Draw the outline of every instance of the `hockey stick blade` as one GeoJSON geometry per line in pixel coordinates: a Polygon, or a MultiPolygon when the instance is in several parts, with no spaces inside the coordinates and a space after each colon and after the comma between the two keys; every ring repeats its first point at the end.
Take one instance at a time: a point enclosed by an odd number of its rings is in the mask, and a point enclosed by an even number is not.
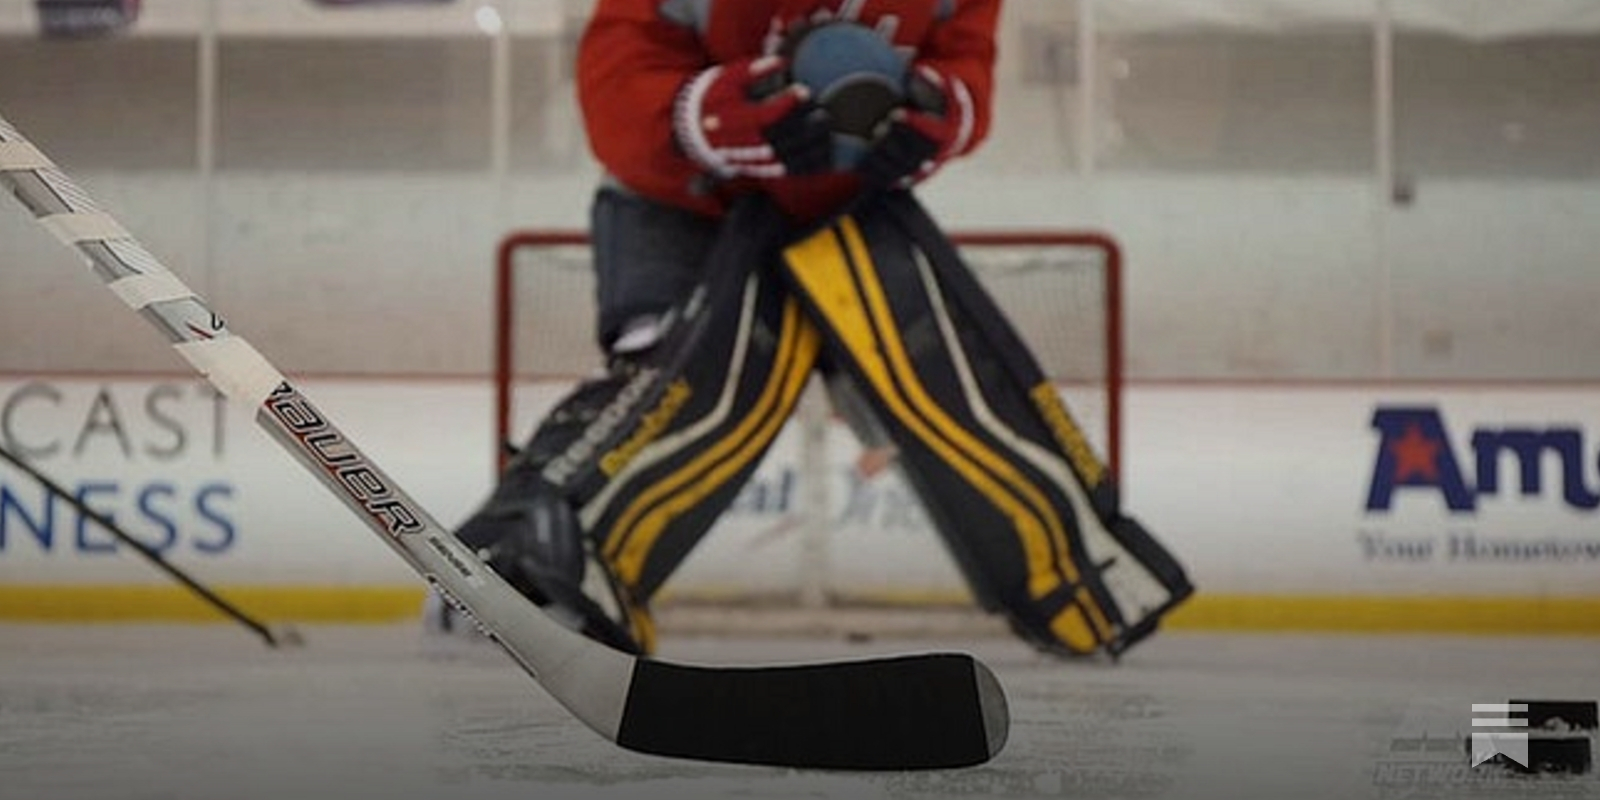
{"type": "Polygon", "coordinates": [[[230,400],[254,409],[257,423],[416,571],[465,614],[579,720],[610,741],[639,752],[676,757],[803,768],[860,769],[916,769],[968,766],[988,760],[1003,747],[1009,722],[1004,695],[991,672],[967,655],[937,653],[806,665],[727,668],[675,664],[635,657],[606,647],[571,630],[532,606],[414,501],[252,346],[229,330],[224,321],[16,129],[0,115],[0,182],[51,234],[82,257],[114,294],[165,334],[177,352],[230,400]]]}
{"type": "Polygon", "coordinates": [[[757,764],[781,763],[802,752],[807,766],[820,768],[902,770],[968,766],[986,762],[1003,747],[1008,730],[1007,708],[1000,684],[984,664],[964,654],[925,654],[875,660],[748,668],[691,668],[658,661],[642,661],[635,673],[628,714],[617,740],[625,746],[665,755],[757,764]]]}

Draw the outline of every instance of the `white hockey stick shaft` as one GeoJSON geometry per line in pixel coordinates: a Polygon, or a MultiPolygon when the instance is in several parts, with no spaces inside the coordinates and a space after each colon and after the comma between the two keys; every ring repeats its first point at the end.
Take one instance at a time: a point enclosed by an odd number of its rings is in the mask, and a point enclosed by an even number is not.
{"type": "Polygon", "coordinates": [[[230,331],[220,317],[11,124],[0,116],[0,182],[33,213],[38,222],[66,246],[80,253],[112,292],[166,335],[176,351],[230,400],[256,409],[255,422],[293,455],[427,581],[470,616],[557,699],[584,722],[615,741],[636,659],[593,642],[541,613],[485,565],[363,453],[246,340],[230,331]]]}

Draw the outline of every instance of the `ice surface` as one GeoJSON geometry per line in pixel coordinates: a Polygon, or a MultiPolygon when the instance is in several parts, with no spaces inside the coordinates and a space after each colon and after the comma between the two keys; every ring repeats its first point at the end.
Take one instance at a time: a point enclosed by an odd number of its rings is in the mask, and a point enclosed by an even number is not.
{"type": "Polygon", "coordinates": [[[665,636],[664,657],[702,663],[765,663],[951,648],[975,652],[996,670],[1010,697],[1014,728],[1007,749],[987,765],[967,770],[884,774],[823,773],[669,760],[622,751],[572,719],[505,656],[483,643],[426,636],[419,626],[302,626],[306,647],[273,651],[243,629],[220,625],[0,625],[0,797],[21,800],[157,798],[208,800],[586,798],[1140,798],[1157,799],[1565,797],[1600,798],[1600,777],[1508,779],[1496,772],[1467,770],[1465,750],[1407,751],[1421,736],[1447,740],[1470,728],[1470,703],[1524,699],[1590,699],[1600,696],[1600,639],[1162,634],[1131,653],[1120,665],[1055,661],[1002,636],[850,640],[840,637],[665,636]]]}

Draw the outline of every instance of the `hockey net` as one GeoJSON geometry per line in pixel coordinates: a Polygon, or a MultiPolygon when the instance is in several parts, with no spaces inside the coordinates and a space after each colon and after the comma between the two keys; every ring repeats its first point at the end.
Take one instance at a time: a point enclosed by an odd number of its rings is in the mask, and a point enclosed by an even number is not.
{"type": "MultiPolygon", "coordinates": [[[[891,470],[873,473],[871,455],[861,450],[814,381],[800,408],[735,504],[669,582],[663,596],[727,610],[763,599],[798,601],[799,607],[905,605],[927,608],[962,605],[968,596],[955,570],[920,512],[920,505],[891,470]]],[[[952,234],[968,263],[1009,316],[1112,471],[1120,479],[1122,435],[1122,256],[1115,239],[1099,232],[1042,230],[952,234]]],[[[497,249],[494,360],[494,461],[498,468],[509,448],[525,441],[540,418],[575,382],[597,374],[602,361],[594,339],[594,289],[587,238],[580,231],[522,230],[505,235],[497,249]]]]}

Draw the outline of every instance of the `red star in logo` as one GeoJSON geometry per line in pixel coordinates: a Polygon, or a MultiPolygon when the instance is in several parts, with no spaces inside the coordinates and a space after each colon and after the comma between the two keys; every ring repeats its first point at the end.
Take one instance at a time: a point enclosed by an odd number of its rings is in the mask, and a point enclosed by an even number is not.
{"type": "Polygon", "coordinates": [[[1418,425],[1413,424],[1407,427],[1404,435],[1390,443],[1390,450],[1395,459],[1395,482],[1403,482],[1414,477],[1420,478],[1426,481],[1438,481],[1438,454],[1441,444],[1425,436],[1418,425]]]}

